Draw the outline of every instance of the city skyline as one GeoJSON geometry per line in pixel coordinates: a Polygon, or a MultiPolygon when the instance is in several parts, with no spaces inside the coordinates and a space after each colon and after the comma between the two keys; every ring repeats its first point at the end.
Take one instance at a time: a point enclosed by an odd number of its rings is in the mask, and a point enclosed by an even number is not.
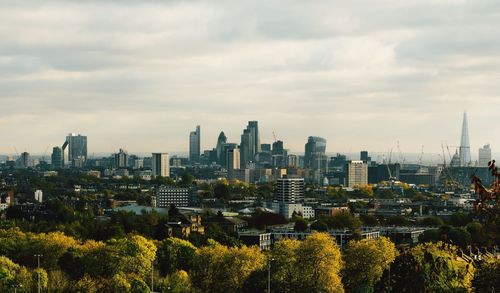
{"type": "Polygon", "coordinates": [[[273,131],[291,152],[301,152],[308,135],[327,138],[329,152],[352,152],[365,149],[385,153],[399,142],[404,152],[419,153],[422,145],[428,153],[441,153],[441,141],[447,141],[450,146],[458,146],[460,137],[459,119],[464,110],[468,111],[471,148],[473,155],[482,145],[490,143],[494,152],[500,140],[492,135],[500,104],[498,77],[500,44],[492,30],[500,25],[500,19],[496,16],[500,3],[493,1],[460,1],[399,3],[387,1],[362,7],[353,2],[319,1],[313,5],[296,1],[285,6],[265,1],[236,4],[226,0],[216,3],[143,1],[136,3],[107,0],[84,3],[73,1],[25,1],[13,4],[8,1],[0,1],[1,33],[0,100],[7,111],[0,112],[1,154],[15,154],[14,148],[38,153],[59,144],[60,136],[69,132],[83,133],[89,137],[89,151],[112,153],[123,147],[135,152],[167,151],[182,152],[187,149],[186,133],[198,124],[204,128],[201,149],[212,149],[221,130],[231,142],[238,142],[242,127],[250,120],[259,121],[261,142],[273,143],[273,131]]]}

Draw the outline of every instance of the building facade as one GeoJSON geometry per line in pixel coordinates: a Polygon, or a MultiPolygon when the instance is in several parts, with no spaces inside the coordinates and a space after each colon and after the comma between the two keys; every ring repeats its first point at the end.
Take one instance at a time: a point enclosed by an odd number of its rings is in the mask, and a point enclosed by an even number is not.
{"type": "Polygon", "coordinates": [[[170,175],[169,161],[169,157],[168,153],[153,153],[152,156],[152,175],[154,176],[169,177],[170,175]]]}
{"type": "Polygon", "coordinates": [[[368,184],[368,165],[366,164],[362,161],[352,161],[346,165],[346,175],[347,185],[348,187],[363,186],[368,184]]]}
{"type": "Polygon", "coordinates": [[[199,124],[196,128],[196,130],[191,132],[189,138],[189,159],[191,163],[197,163],[200,161],[201,149],[201,130],[199,124]]]}

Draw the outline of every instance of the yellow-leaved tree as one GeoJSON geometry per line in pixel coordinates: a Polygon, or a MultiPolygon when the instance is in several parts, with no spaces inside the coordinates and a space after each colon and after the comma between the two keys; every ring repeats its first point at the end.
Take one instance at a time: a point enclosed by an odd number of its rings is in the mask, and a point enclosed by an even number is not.
{"type": "Polygon", "coordinates": [[[343,258],[345,262],[345,266],[342,272],[344,286],[348,292],[365,292],[370,291],[381,277],[383,273],[390,265],[394,260],[397,255],[397,251],[394,244],[387,237],[381,237],[377,239],[365,239],[358,241],[350,241],[343,253],[343,258]]]}
{"type": "Polygon", "coordinates": [[[215,244],[198,249],[193,262],[193,267],[191,271],[192,283],[202,292],[222,292],[226,293],[241,292],[243,285],[249,276],[255,271],[262,269],[265,264],[265,257],[257,247],[227,247],[216,242],[215,244]]]}

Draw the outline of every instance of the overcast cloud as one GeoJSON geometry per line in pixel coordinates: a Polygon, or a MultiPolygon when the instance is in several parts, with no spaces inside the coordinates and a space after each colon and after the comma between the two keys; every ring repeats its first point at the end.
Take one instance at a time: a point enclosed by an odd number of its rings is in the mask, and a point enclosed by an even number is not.
{"type": "Polygon", "coordinates": [[[399,140],[403,152],[419,152],[423,144],[427,152],[441,152],[441,141],[447,141],[451,147],[459,143],[462,111],[468,111],[472,152],[485,143],[491,143],[495,152],[500,148],[498,113],[500,106],[500,0],[344,1],[274,1],[264,0],[242,1],[101,1],[0,1],[0,153],[14,153],[14,147],[34,153],[43,152],[47,146],[61,145],[67,132],[76,132],[88,135],[90,152],[113,152],[121,147],[133,152],[165,151],[170,152],[187,151],[188,134],[199,123],[202,128],[202,148],[214,147],[219,131],[224,130],[230,141],[239,142],[240,135],[248,120],[259,120],[262,142],[272,142],[272,131],[293,151],[302,151],[309,134],[327,138],[329,152],[387,151],[399,140]]]}

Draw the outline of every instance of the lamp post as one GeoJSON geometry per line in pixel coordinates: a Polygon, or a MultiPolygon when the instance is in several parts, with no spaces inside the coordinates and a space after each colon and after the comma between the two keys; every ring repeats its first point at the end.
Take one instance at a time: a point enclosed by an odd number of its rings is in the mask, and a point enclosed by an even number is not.
{"type": "Polygon", "coordinates": [[[151,267],[151,293],[154,293],[154,260],[152,260],[151,267]]]}
{"type": "Polygon", "coordinates": [[[268,258],[267,265],[268,263],[268,276],[267,289],[267,293],[271,293],[271,261],[275,261],[274,260],[273,258],[268,258]]]}
{"type": "Polygon", "coordinates": [[[40,271],[40,257],[44,256],[41,254],[36,254],[33,256],[37,257],[37,264],[38,270],[37,274],[38,278],[38,293],[41,293],[41,288],[40,271]]]}
{"type": "Polygon", "coordinates": [[[18,287],[21,288],[23,287],[22,284],[17,284],[15,285],[14,286],[14,293],[17,293],[17,289],[18,287]]]}

